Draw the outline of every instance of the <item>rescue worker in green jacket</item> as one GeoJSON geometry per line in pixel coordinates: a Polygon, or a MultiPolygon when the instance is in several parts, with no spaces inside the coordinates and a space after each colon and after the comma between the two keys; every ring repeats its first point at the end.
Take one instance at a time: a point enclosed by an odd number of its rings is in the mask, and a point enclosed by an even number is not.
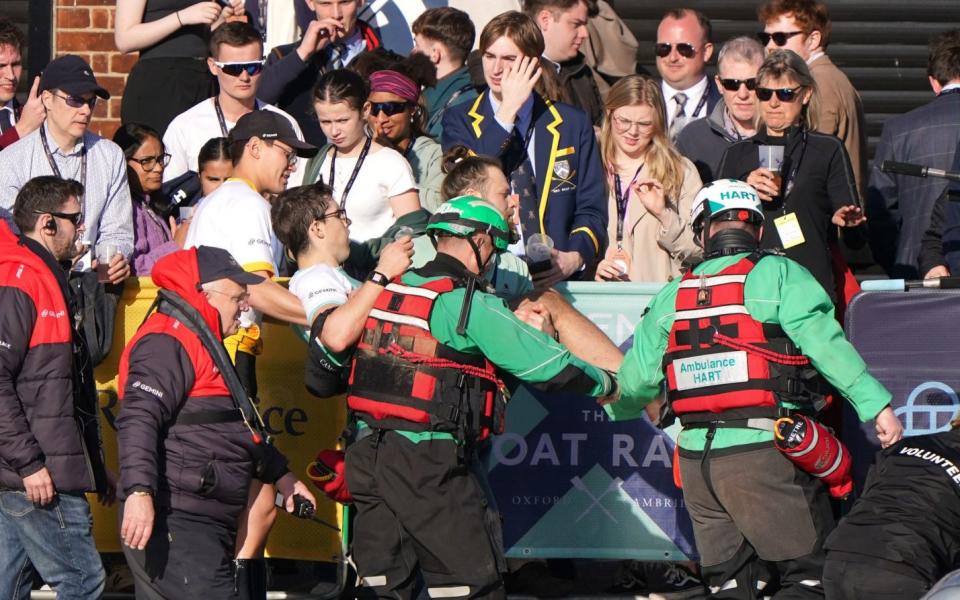
{"type": "Polygon", "coordinates": [[[509,233],[504,217],[493,205],[477,197],[463,196],[442,204],[431,218],[426,230],[438,246],[436,259],[391,281],[375,271],[369,280],[383,287],[367,317],[350,368],[346,402],[358,419],[360,432],[346,451],[346,482],[357,512],[353,532],[353,557],[363,584],[381,598],[412,598],[420,570],[430,598],[504,598],[499,524],[490,520],[486,497],[473,465],[475,444],[502,430],[506,400],[502,372],[542,390],[561,390],[604,398],[616,392],[612,375],[580,360],[551,337],[519,320],[500,298],[491,293],[481,275],[493,255],[507,250],[509,233]]]}
{"type": "Polygon", "coordinates": [[[619,400],[604,407],[614,420],[640,417],[645,406],[665,391],[670,408],[682,424],[674,469],[682,483],[685,503],[692,520],[704,579],[714,598],[753,599],[763,595],[767,566],[776,571],[781,587],[777,599],[824,597],[820,582],[824,559],[823,543],[834,523],[824,483],[798,467],[774,446],[774,420],[790,412],[812,416],[827,403],[833,388],[849,400],[863,422],[875,418],[877,434],[884,447],[902,438],[902,427],[889,405],[892,396],[867,370],[865,363],[847,340],[835,317],[831,300],[806,268],[783,256],[759,251],[764,215],[755,189],[739,180],[719,180],[705,186],[695,199],[691,217],[696,237],[703,246],[705,261],[667,286],[651,301],[617,377],[620,389],[619,400]]]}

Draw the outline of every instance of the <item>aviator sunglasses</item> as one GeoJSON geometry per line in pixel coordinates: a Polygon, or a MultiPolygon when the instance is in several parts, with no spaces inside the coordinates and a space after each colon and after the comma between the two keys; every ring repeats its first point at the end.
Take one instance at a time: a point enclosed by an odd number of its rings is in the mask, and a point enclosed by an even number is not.
{"type": "Polygon", "coordinates": [[[757,98],[761,101],[765,102],[770,100],[775,93],[777,97],[781,102],[792,102],[798,98],[799,91],[803,89],[803,86],[798,86],[793,88],[786,88],[774,89],[762,87],[756,87],[755,91],[757,98]]]}
{"type": "MultiPolygon", "coordinates": [[[[683,58],[693,58],[696,52],[696,48],[691,44],[682,42],[676,44],[676,50],[683,58]]],[[[669,56],[674,45],[670,43],[655,43],[655,52],[658,57],[663,58],[669,56]]]]}
{"type": "Polygon", "coordinates": [[[371,114],[374,116],[378,116],[382,110],[387,116],[393,116],[402,112],[409,106],[409,102],[377,102],[371,104],[371,114]]]}
{"type": "Polygon", "coordinates": [[[245,71],[248,76],[252,77],[260,73],[263,69],[265,63],[265,59],[261,59],[257,61],[243,62],[219,62],[215,61],[214,64],[224,73],[233,77],[239,77],[245,71]]]}
{"type": "Polygon", "coordinates": [[[795,31],[791,32],[776,32],[772,33],[762,32],[758,32],[756,36],[763,46],[767,46],[772,38],[776,46],[782,47],[786,45],[789,39],[794,36],[802,34],[802,31],[795,31]]]}

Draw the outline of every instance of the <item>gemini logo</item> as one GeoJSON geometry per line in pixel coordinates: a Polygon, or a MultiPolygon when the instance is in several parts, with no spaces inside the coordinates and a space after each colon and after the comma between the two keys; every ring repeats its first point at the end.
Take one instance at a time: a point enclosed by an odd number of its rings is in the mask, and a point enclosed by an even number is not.
{"type": "Polygon", "coordinates": [[[944,383],[936,381],[929,381],[918,385],[911,393],[902,407],[895,409],[895,413],[904,424],[904,436],[911,436],[931,434],[947,430],[950,422],[960,407],[960,399],[954,389],[944,383]]]}

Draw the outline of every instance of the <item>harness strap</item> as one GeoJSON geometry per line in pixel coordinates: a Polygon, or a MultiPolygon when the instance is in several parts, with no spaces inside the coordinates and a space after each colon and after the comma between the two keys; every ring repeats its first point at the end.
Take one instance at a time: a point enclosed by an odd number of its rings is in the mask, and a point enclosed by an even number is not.
{"type": "Polygon", "coordinates": [[[681,423],[684,427],[695,428],[701,428],[714,423],[736,423],[728,427],[743,427],[742,423],[756,419],[766,419],[773,420],[790,413],[774,406],[764,406],[762,407],[745,407],[729,409],[719,412],[706,412],[708,411],[686,413],[679,416],[681,423]]]}
{"type": "Polygon", "coordinates": [[[180,413],[176,418],[173,426],[182,425],[204,425],[234,422],[243,422],[243,415],[238,408],[225,410],[208,410],[185,413],[180,413]]]}

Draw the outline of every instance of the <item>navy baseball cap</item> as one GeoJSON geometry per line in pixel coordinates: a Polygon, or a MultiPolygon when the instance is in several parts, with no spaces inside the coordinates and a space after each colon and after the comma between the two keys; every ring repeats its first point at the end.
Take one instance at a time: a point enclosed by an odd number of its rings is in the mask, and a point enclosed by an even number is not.
{"type": "Polygon", "coordinates": [[[209,246],[198,246],[196,250],[199,274],[199,283],[202,284],[222,279],[229,279],[241,285],[255,285],[264,281],[263,277],[245,271],[228,251],[221,248],[209,246]]]}
{"type": "Polygon", "coordinates": [[[279,140],[296,150],[297,156],[306,157],[313,157],[319,148],[299,139],[291,123],[284,115],[268,110],[255,110],[242,116],[238,121],[229,135],[229,142],[242,141],[257,137],[266,141],[279,140]]]}
{"type": "Polygon", "coordinates": [[[103,99],[110,99],[110,93],[98,84],[91,68],[88,63],[78,56],[69,54],[57,58],[50,62],[42,71],[40,82],[40,91],[58,89],[70,95],[79,96],[93,91],[97,96],[103,99]]]}

